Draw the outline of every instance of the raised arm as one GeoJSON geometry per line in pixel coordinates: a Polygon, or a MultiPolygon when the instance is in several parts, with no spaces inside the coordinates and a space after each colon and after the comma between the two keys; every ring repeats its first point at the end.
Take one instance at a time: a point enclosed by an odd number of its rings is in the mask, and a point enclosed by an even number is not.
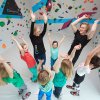
{"type": "Polygon", "coordinates": [[[47,29],[47,23],[48,19],[46,14],[44,12],[43,16],[44,20],[44,28],[41,34],[41,35],[43,38],[45,34],[47,29]]]}
{"type": "Polygon", "coordinates": [[[24,44],[26,44],[26,45],[28,49],[28,44],[24,38],[21,38],[24,44]]]}
{"type": "Polygon", "coordinates": [[[22,47],[18,41],[13,37],[12,36],[12,40],[14,40],[17,45],[18,48],[21,53],[21,55],[24,55],[24,51],[22,47]]]}
{"type": "Polygon", "coordinates": [[[100,20],[95,20],[93,25],[92,26],[92,27],[89,33],[88,34],[88,39],[90,39],[95,35],[98,23],[99,21],[100,23],[100,20]]]}
{"type": "Polygon", "coordinates": [[[31,25],[30,34],[30,38],[33,36],[34,32],[34,25],[36,17],[34,13],[33,15],[33,13],[30,9],[30,13],[32,21],[31,25]]]}
{"type": "Polygon", "coordinates": [[[58,73],[61,66],[61,62],[63,58],[61,56],[59,57],[58,58],[55,63],[53,67],[53,68],[56,74],[57,73],[58,73]]]}
{"type": "Polygon", "coordinates": [[[71,61],[72,61],[75,55],[76,51],[80,49],[81,48],[81,44],[77,45],[76,45],[69,56],[71,61]]]}
{"type": "Polygon", "coordinates": [[[50,80],[53,80],[53,76],[52,72],[49,67],[43,66],[44,70],[46,70],[49,74],[50,80]]]}
{"type": "Polygon", "coordinates": [[[100,43],[99,45],[90,52],[89,52],[85,61],[85,66],[89,65],[91,60],[93,56],[99,52],[100,52],[100,43]]]}
{"type": "Polygon", "coordinates": [[[58,46],[59,48],[63,42],[65,38],[65,35],[63,35],[62,39],[59,41],[58,46]]]}
{"type": "Polygon", "coordinates": [[[83,15],[83,16],[79,18],[73,22],[72,21],[71,26],[74,32],[78,31],[77,30],[77,27],[76,26],[78,23],[84,19],[88,19],[90,17],[87,15],[83,15]]]}
{"type": "Polygon", "coordinates": [[[50,33],[48,33],[48,38],[50,46],[52,47],[52,40],[50,36],[50,33]]]}
{"type": "Polygon", "coordinates": [[[13,78],[13,70],[2,57],[0,55],[0,63],[3,63],[4,66],[6,71],[7,71],[8,74],[10,78],[13,78]]]}

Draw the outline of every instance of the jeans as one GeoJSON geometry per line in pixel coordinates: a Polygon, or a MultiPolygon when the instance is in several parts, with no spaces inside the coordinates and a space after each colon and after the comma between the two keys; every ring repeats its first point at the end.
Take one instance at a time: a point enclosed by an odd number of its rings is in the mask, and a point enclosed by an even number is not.
{"type": "Polygon", "coordinates": [[[62,87],[53,87],[56,89],[53,91],[53,95],[54,94],[56,98],[60,98],[59,97],[62,91],[62,87]]]}
{"type": "Polygon", "coordinates": [[[51,68],[53,68],[53,66],[57,59],[55,59],[55,60],[51,58],[51,68]]]}
{"type": "Polygon", "coordinates": [[[38,64],[39,64],[39,60],[44,60],[43,64],[42,65],[42,66],[45,65],[46,61],[46,54],[45,53],[43,54],[34,54],[34,57],[37,63],[38,64]]]}
{"type": "Polygon", "coordinates": [[[51,98],[52,90],[51,90],[48,92],[44,92],[40,90],[38,96],[38,100],[42,100],[42,98],[44,95],[45,93],[46,95],[46,100],[51,100],[51,98]]]}

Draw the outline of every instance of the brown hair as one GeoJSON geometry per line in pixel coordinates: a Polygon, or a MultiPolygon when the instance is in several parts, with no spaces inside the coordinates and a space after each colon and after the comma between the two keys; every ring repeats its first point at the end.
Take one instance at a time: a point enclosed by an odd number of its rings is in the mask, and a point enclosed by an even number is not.
{"type": "Polygon", "coordinates": [[[45,70],[41,70],[38,75],[38,82],[42,85],[46,85],[50,80],[49,73],[45,70]]]}
{"type": "Polygon", "coordinates": [[[69,78],[70,78],[73,72],[73,66],[72,62],[68,59],[63,59],[63,61],[61,63],[61,69],[65,76],[69,78]]]}
{"type": "Polygon", "coordinates": [[[0,63],[0,74],[1,78],[6,77],[8,77],[9,76],[5,68],[4,67],[3,63],[0,63]]]}
{"type": "Polygon", "coordinates": [[[100,57],[99,57],[95,55],[96,56],[93,56],[90,62],[91,65],[92,63],[94,67],[91,69],[95,69],[99,67],[100,67],[100,57]]]}
{"type": "Polygon", "coordinates": [[[90,29],[90,25],[86,22],[82,23],[80,25],[81,28],[81,25],[86,25],[87,26],[87,30],[86,31],[87,33],[90,29]]]}
{"type": "Polygon", "coordinates": [[[58,47],[58,42],[56,41],[53,41],[52,44],[53,46],[54,42],[55,44],[56,42],[58,47]]]}
{"type": "MultiPolygon", "coordinates": [[[[1,79],[4,78],[9,77],[9,76],[5,68],[4,67],[3,63],[0,63],[0,86],[8,84],[1,79]]],[[[6,63],[9,64],[11,67],[11,63],[9,62],[6,63]]]]}

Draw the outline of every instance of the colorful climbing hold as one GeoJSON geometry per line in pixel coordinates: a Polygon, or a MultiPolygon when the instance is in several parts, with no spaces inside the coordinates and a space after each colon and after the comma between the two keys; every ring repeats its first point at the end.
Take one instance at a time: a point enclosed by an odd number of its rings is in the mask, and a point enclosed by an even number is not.
{"type": "Polygon", "coordinates": [[[59,9],[56,9],[55,12],[58,12],[59,9]]]}
{"type": "Polygon", "coordinates": [[[15,36],[19,35],[18,34],[18,30],[17,30],[12,34],[15,36]]]}
{"type": "Polygon", "coordinates": [[[6,48],[6,44],[4,42],[2,45],[3,50],[4,49],[6,48]]]}
{"type": "Polygon", "coordinates": [[[97,9],[99,8],[96,7],[92,8],[92,10],[99,10],[97,9]]]}
{"type": "Polygon", "coordinates": [[[0,24],[1,27],[4,27],[5,23],[6,22],[1,21],[0,24]]]}

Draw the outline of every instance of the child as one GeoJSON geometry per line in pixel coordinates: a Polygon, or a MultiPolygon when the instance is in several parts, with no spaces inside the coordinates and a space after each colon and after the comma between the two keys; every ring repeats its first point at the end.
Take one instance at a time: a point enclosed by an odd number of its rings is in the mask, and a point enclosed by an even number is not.
{"type": "Polygon", "coordinates": [[[30,37],[34,50],[34,57],[38,65],[39,61],[40,60],[44,60],[43,64],[41,65],[45,65],[46,59],[46,55],[45,51],[46,53],[45,47],[43,42],[43,38],[45,35],[47,28],[47,21],[48,19],[45,13],[43,14],[44,22],[44,28],[41,34],[40,29],[39,25],[38,27],[34,27],[35,21],[35,17],[36,19],[35,13],[34,15],[32,11],[30,11],[30,13],[32,20],[30,33],[30,37]]]}
{"type": "Polygon", "coordinates": [[[50,46],[51,56],[51,70],[53,70],[53,66],[56,61],[58,57],[59,49],[60,46],[64,40],[65,36],[63,34],[63,38],[59,41],[61,42],[53,41],[53,43],[50,37],[50,33],[48,33],[48,37],[50,46]]]}
{"type": "MultiPolygon", "coordinates": [[[[43,95],[46,94],[46,100],[51,100],[51,97],[53,84],[52,80],[53,76],[49,68],[45,67],[44,68],[43,66],[44,70],[39,71],[38,78],[39,86],[40,88],[38,96],[38,100],[42,100],[43,95]]],[[[39,63],[38,67],[41,67],[43,61],[41,60],[39,63]]]]}
{"type": "Polygon", "coordinates": [[[54,88],[53,94],[54,94],[56,98],[60,98],[59,97],[61,93],[62,89],[66,83],[67,78],[70,78],[72,74],[73,70],[73,67],[72,60],[75,54],[76,50],[79,50],[81,47],[81,45],[76,45],[73,50],[71,54],[72,55],[69,55],[65,57],[62,59],[62,57],[59,57],[55,63],[54,66],[55,76],[53,80],[54,86],[55,90],[54,88]]]}
{"type": "Polygon", "coordinates": [[[72,95],[79,96],[80,89],[79,86],[80,88],[80,83],[84,81],[85,75],[85,74],[89,74],[92,68],[93,69],[100,67],[100,45],[95,48],[90,52],[89,52],[85,61],[86,62],[81,63],[76,69],[76,73],[74,79],[73,85],[72,86],[68,85],[66,87],[70,89],[72,89],[74,90],[70,92],[72,95]]]}
{"type": "Polygon", "coordinates": [[[17,89],[18,87],[19,92],[18,90],[20,96],[21,95],[22,95],[22,99],[24,100],[30,96],[31,92],[28,92],[27,87],[24,82],[22,78],[18,72],[14,69],[13,70],[12,66],[10,62],[6,62],[1,56],[0,59],[0,86],[5,85],[9,83],[13,84],[17,89]]]}
{"type": "Polygon", "coordinates": [[[25,61],[30,71],[33,75],[32,79],[31,77],[32,82],[36,82],[37,80],[37,68],[36,61],[35,60],[29,52],[28,49],[28,45],[24,39],[22,38],[23,43],[19,44],[17,40],[13,37],[11,38],[15,41],[20,52],[20,55],[21,59],[25,61]]]}
{"type": "Polygon", "coordinates": [[[92,26],[91,31],[90,29],[90,25],[89,24],[85,22],[86,23],[81,23],[79,30],[76,26],[78,23],[84,19],[88,19],[91,17],[87,15],[84,15],[80,18],[79,18],[73,22],[71,24],[72,28],[74,32],[75,36],[70,49],[68,52],[69,55],[72,51],[75,45],[79,44],[80,43],[82,47],[81,48],[81,49],[76,51],[75,55],[72,62],[73,62],[73,66],[75,64],[78,59],[79,55],[80,57],[81,52],[83,49],[91,39],[92,39],[96,32],[98,21],[99,23],[99,20],[95,20],[93,25],[92,26]]]}

